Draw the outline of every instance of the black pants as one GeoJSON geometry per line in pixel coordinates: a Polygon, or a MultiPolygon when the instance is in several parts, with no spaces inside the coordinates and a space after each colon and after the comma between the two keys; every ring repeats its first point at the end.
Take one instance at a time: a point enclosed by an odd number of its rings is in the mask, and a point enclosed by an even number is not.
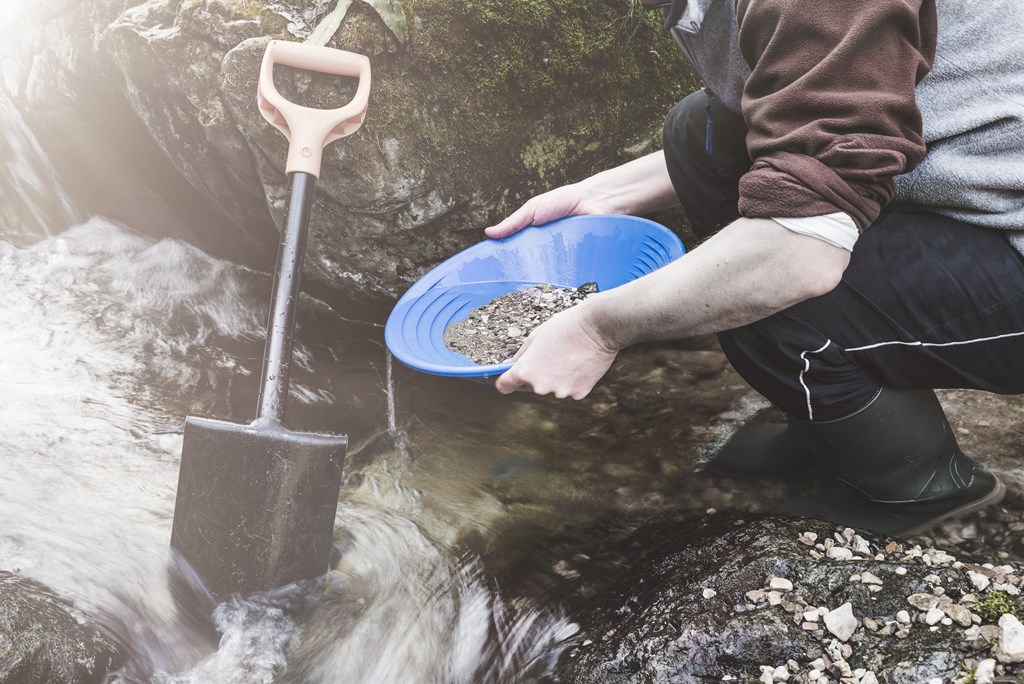
{"type": "MultiPolygon", "coordinates": [[[[986,229],[934,214],[886,212],[860,236],[840,285],[828,294],[801,303],[755,323],[719,334],[722,347],[733,366],[752,386],[793,419],[830,420],[849,416],[872,400],[882,386],[906,388],[971,388],[1009,394],[1024,393],[1024,261],[999,231],[986,229]]],[[[744,143],[746,128],[741,118],[699,90],[676,105],[665,120],[664,147],[671,177],[695,232],[706,236],[737,218],[738,179],[750,166],[744,143]]]]}

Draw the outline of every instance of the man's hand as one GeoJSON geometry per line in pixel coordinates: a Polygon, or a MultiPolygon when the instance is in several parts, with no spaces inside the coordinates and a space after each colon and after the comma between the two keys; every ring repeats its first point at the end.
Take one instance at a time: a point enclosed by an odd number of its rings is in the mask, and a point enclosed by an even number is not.
{"type": "Polygon", "coordinates": [[[496,225],[485,229],[485,234],[490,238],[496,239],[507,237],[528,226],[544,224],[568,216],[596,212],[587,210],[585,205],[586,193],[580,189],[579,183],[560,187],[532,198],[521,207],[496,225]]]}
{"type": "Polygon", "coordinates": [[[530,199],[521,207],[499,223],[484,230],[487,236],[494,239],[507,237],[528,226],[544,224],[566,216],[596,214],[644,214],[675,205],[678,201],[669,176],[663,152],[658,151],[597,174],[577,183],[560,187],[530,199]]]}
{"type": "Polygon", "coordinates": [[[617,356],[618,350],[608,346],[588,324],[586,302],[557,314],[532,332],[513,358],[517,361],[511,369],[497,379],[496,388],[504,395],[525,387],[540,395],[553,394],[559,398],[571,397],[578,400],[584,398],[607,371],[617,356]]]}

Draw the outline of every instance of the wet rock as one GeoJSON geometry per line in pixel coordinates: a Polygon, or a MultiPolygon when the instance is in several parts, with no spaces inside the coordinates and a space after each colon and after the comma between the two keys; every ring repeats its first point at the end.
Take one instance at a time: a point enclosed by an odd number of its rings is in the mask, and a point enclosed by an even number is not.
{"type": "Polygon", "coordinates": [[[740,521],[724,513],[706,517],[654,524],[636,531],[626,545],[635,559],[622,572],[621,583],[574,618],[582,627],[580,638],[592,644],[566,651],[558,665],[558,681],[573,684],[605,682],[626,683],[766,680],[791,660],[797,664],[789,681],[864,681],[869,672],[894,684],[917,684],[937,678],[950,681],[961,671],[961,661],[977,653],[959,628],[937,625],[935,631],[917,623],[906,610],[908,597],[928,590],[927,575],[941,574],[951,604],[974,590],[964,571],[951,568],[955,558],[917,547],[887,546],[889,539],[862,535],[873,548],[890,550],[867,559],[815,558],[805,541],[808,529],[840,549],[855,545],[853,537],[835,541],[835,526],[817,521],[770,518],[740,521]],[[851,574],[884,578],[883,585],[849,582],[851,574]],[[772,580],[787,579],[794,587],[786,593],[770,589],[772,580]],[[701,598],[704,587],[715,586],[716,596],[709,600],[701,598]],[[896,575],[895,567],[906,568],[906,575],[896,575]]]}
{"type": "Polygon", "coordinates": [[[74,682],[78,684],[98,684],[120,666],[122,659],[115,644],[74,607],[56,596],[40,584],[7,572],[0,572],[0,684],[51,684],[55,682],[74,682]]]}

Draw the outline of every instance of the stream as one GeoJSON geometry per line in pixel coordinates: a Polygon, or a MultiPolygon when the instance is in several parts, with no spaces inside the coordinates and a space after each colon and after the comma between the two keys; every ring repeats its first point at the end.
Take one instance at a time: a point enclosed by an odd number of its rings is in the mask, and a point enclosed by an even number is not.
{"type": "Polygon", "coordinates": [[[578,608],[614,580],[621,555],[602,555],[606,543],[629,527],[666,512],[757,511],[791,495],[802,485],[723,482],[698,471],[712,449],[768,405],[736,376],[709,338],[649,347],[624,353],[607,379],[583,402],[519,395],[505,397],[482,383],[417,374],[393,360],[383,344],[383,310],[349,315],[305,293],[302,297],[288,414],[293,429],[347,433],[350,440],[335,527],[333,564],[326,578],[208,607],[190,599],[190,577],[168,548],[185,418],[189,414],[246,422],[254,417],[272,275],[206,254],[178,235],[157,240],[109,218],[82,215],[16,108],[0,90],[0,342],[0,568],[39,581],[68,600],[115,639],[127,663],[109,680],[117,684],[503,683],[544,681],[579,632],[578,608]]]}
{"type": "MultiPolygon", "coordinates": [[[[189,576],[170,554],[169,541],[185,415],[192,414],[248,422],[255,412],[271,275],[210,256],[178,238],[153,239],[105,217],[81,217],[16,108],[0,93],[0,123],[6,132],[0,190],[5,206],[0,225],[0,468],[0,568],[40,581],[101,625],[128,659],[115,682],[516,682],[542,679],[579,629],[570,618],[567,559],[580,558],[607,532],[602,521],[684,506],[700,512],[733,496],[691,473],[701,450],[763,405],[732,375],[718,352],[683,348],[691,363],[657,362],[660,372],[680,375],[679,392],[670,397],[603,390],[586,402],[564,403],[523,394],[507,398],[476,382],[419,375],[394,362],[383,345],[382,310],[367,320],[350,320],[311,296],[302,295],[289,406],[291,428],[348,433],[350,441],[335,529],[334,562],[325,582],[295,586],[210,608],[181,599],[189,576]],[[693,388],[700,376],[725,380],[727,387],[693,388]]],[[[652,372],[651,361],[639,354],[623,364],[634,376],[652,372]]]]}

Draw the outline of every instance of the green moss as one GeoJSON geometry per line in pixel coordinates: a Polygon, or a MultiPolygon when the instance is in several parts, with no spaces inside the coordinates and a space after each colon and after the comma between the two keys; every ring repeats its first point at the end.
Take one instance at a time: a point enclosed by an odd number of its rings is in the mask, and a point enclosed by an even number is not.
{"type": "Polygon", "coordinates": [[[267,4],[261,0],[229,0],[227,3],[229,9],[234,13],[241,18],[253,20],[259,19],[262,15],[267,4]]]}
{"type": "Polygon", "coordinates": [[[987,622],[996,623],[1003,614],[1010,614],[1019,619],[1019,615],[1015,600],[1010,595],[1005,592],[997,590],[993,590],[988,593],[985,598],[979,605],[979,613],[987,622]]]}
{"type": "Polygon", "coordinates": [[[661,13],[637,10],[634,0],[597,0],[585,4],[555,0],[402,0],[409,22],[410,40],[402,46],[392,37],[372,10],[355,2],[331,45],[370,55],[375,79],[365,128],[378,136],[399,138],[410,163],[419,162],[434,188],[465,186],[507,190],[510,205],[542,189],[572,181],[626,160],[625,148],[647,151],[657,147],[658,131],[669,107],[698,85],[669,36],[661,28],[661,13]]]}

